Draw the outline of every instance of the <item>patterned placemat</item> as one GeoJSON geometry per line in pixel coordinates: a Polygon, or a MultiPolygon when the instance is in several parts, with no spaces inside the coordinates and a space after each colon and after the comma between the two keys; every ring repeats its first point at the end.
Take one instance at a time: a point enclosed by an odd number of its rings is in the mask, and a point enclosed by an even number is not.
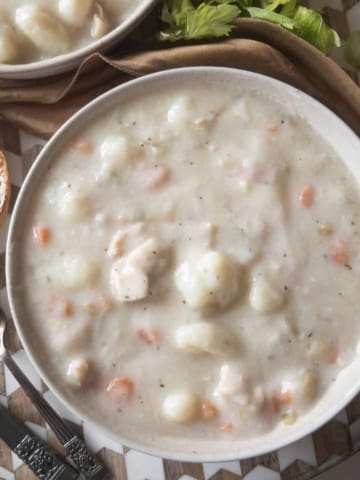
{"type": "MultiPolygon", "coordinates": [[[[80,425],[79,420],[64,408],[44,385],[29,361],[16,336],[15,329],[11,328],[11,347],[15,359],[34,384],[61,415],[72,423],[84,436],[88,444],[108,466],[116,480],[310,480],[319,473],[360,450],[360,395],[352,401],[345,410],[314,434],[278,451],[251,459],[222,463],[189,463],[169,461],[147,455],[111,442],[88,425],[80,425]]],[[[12,196],[10,210],[6,223],[0,230],[0,303],[9,314],[6,296],[4,267],[5,243],[10,216],[22,182],[33,161],[43,146],[43,142],[22,132],[8,124],[0,121],[0,146],[7,154],[12,182],[12,196]]],[[[61,451],[61,447],[28,400],[8,370],[0,363],[0,402],[8,407],[13,414],[26,423],[36,434],[50,442],[53,446],[61,451]]],[[[309,0],[308,4],[313,8],[324,8],[325,18],[331,26],[337,30],[342,38],[347,38],[350,31],[360,28],[360,0],[309,0]]],[[[36,478],[8,448],[0,439],[0,480],[32,480],[36,478]]],[[[344,61],[342,48],[335,53],[335,59],[360,86],[360,73],[351,70],[344,61]]]]}

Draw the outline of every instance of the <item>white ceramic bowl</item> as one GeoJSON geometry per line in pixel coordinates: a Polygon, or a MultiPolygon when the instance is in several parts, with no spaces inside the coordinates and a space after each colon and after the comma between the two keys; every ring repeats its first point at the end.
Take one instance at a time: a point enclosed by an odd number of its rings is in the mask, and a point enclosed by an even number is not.
{"type": "Polygon", "coordinates": [[[276,99],[293,111],[303,116],[313,128],[317,132],[333,147],[360,183],[360,164],[359,160],[360,140],[343,121],[321,104],[305,94],[285,84],[270,78],[252,73],[233,69],[206,67],[195,67],[185,69],[171,70],[138,79],[116,88],[98,98],[85,107],[65,124],[50,141],[35,162],[27,178],[19,195],[12,218],[7,245],[6,270],[9,296],[12,314],[23,345],[43,379],[64,404],[84,420],[96,426],[106,435],[119,442],[131,447],[164,457],[185,461],[222,461],[249,457],[277,449],[306,435],[318,428],[341,410],[355,395],[360,389],[360,357],[341,373],[321,400],[292,426],[280,426],[262,436],[252,437],[250,431],[248,439],[230,440],[211,440],[203,441],[187,439],[182,441],[171,436],[157,437],[150,432],[134,435],[130,438],[122,438],[111,433],[70,403],[53,379],[48,376],[45,365],[40,364],[35,339],[27,327],[27,315],[23,308],[21,292],[18,288],[21,272],[19,263],[23,220],[39,180],[70,138],[79,133],[96,116],[124,101],[132,99],[141,99],[142,95],[154,91],[160,91],[170,84],[191,85],[193,81],[200,82],[206,88],[207,82],[215,82],[221,88],[226,88],[232,83],[261,91],[267,96],[276,99]]]}
{"type": "Polygon", "coordinates": [[[0,64],[0,78],[5,79],[25,79],[46,77],[66,72],[76,68],[86,57],[95,52],[104,52],[108,50],[137,26],[140,22],[150,11],[154,7],[158,0],[142,0],[136,9],[120,24],[108,33],[99,39],[90,43],[84,47],[44,60],[23,64],[0,64]]]}

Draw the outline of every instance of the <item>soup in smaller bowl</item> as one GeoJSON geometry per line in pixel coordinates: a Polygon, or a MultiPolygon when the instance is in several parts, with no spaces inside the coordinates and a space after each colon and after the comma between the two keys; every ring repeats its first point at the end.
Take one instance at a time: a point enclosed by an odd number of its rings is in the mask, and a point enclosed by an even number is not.
{"type": "Polygon", "coordinates": [[[0,6],[0,75],[5,76],[45,75],[59,72],[70,68],[91,52],[107,48],[116,40],[120,38],[141,19],[153,4],[155,0],[55,0],[50,2],[46,0],[16,0],[9,2],[3,2],[0,6]]]}

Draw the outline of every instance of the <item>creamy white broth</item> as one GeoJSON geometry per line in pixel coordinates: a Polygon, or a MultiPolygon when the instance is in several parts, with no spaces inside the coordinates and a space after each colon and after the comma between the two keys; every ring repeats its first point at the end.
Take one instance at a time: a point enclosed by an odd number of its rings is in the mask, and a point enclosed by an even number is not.
{"type": "Polygon", "coordinates": [[[225,92],[211,85],[173,88],[123,105],[93,121],[83,136],[75,138],[43,179],[28,216],[24,243],[23,274],[27,308],[39,356],[51,379],[72,403],[114,432],[130,437],[142,432],[200,439],[246,437],[268,431],[280,423],[291,425],[320,399],[341,370],[353,360],[360,333],[356,300],[359,288],[357,240],[359,194],[354,180],[333,150],[298,116],[256,92],[230,88],[225,92]]]}
{"type": "Polygon", "coordinates": [[[21,64],[43,60],[81,48],[97,40],[112,30],[132,14],[140,4],[141,0],[58,0],[50,2],[46,0],[13,0],[9,2],[3,2],[0,6],[0,64],[21,64]]]}

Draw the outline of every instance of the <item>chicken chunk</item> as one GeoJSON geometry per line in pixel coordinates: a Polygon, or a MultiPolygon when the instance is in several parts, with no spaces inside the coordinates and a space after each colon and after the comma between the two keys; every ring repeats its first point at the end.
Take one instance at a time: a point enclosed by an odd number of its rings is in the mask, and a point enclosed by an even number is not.
{"type": "Polygon", "coordinates": [[[125,258],[121,258],[112,267],[110,275],[110,285],[112,293],[115,299],[121,302],[131,302],[140,300],[146,298],[149,288],[149,280],[146,273],[135,265],[134,265],[125,258]]]}
{"type": "Polygon", "coordinates": [[[89,371],[89,364],[86,360],[82,358],[78,358],[71,361],[68,368],[66,376],[69,383],[75,386],[80,387],[84,385],[88,377],[89,371]]]}

